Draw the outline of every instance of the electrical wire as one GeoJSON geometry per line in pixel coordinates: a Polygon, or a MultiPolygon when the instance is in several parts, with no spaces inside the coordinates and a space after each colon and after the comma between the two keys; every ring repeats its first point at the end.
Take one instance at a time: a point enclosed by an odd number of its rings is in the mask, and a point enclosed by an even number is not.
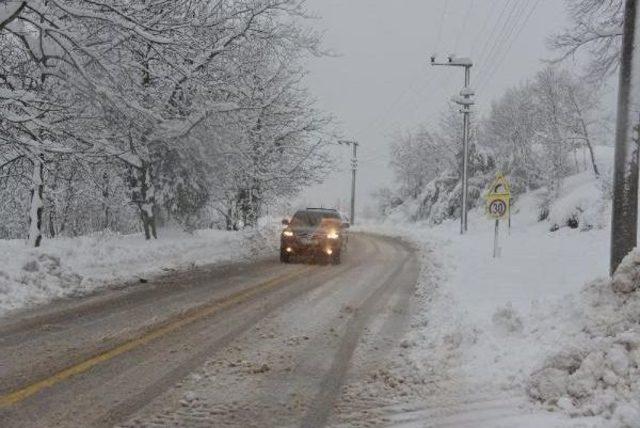
{"type": "Polygon", "coordinates": [[[434,54],[438,53],[438,50],[440,46],[444,21],[446,20],[447,12],[447,8],[449,1],[447,0],[443,0],[443,4],[441,10],[441,14],[439,24],[439,28],[437,34],[437,39],[436,43],[435,48],[432,53],[434,54]]]}
{"type": "Polygon", "coordinates": [[[503,23],[501,28],[490,49],[480,57],[485,60],[485,64],[490,64],[495,58],[499,52],[500,47],[511,33],[512,29],[517,25],[518,17],[518,9],[521,13],[526,8],[519,8],[519,4],[517,0],[512,5],[508,15],[503,23]]]}
{"type": "Polygon", "coordinates": [[[523,16],[526,15],[527,8],[525,7],[520,8],[518,3],[515,2],[507,18],[503,23],[501,30],[498,34],[493,43],[486,56],[482,57],[484,61],[478,72],[478,82],[483,82],[487,77],[488,70],[492,68],[497,59],[502,53],[518,26],[523,16]]]}
{"type": "Polygon", "coordinates": [[[537,0],[529,11],[524,20],[517,30],[515,36],[510,41],[507,47],[501,53],[500,59],[493,64],[493,66],[488,74],[488,76],[479,88],[479,92],[481,92],[491,80],[494,75],[496,70],[501,66],[509,52],[514,42],[518,39],[524,28],[525,28],[531,17],[541,2],[541,0],[537,0]]]}
{"type": "Polygon", "coordinates": [[[485,19],[480,29],[476,34],[476,35],[473,39],[472,44],[470,49],[470,53],[472,57],[475,52],[478,43],[481,39],[480,35],[484,34],[485,30],[486,29],[491,17],[493,16],[492,11],[498,0],[492,0],[492,4],[488,7],[488,11],[485,19]]]}
{"type": "Polygon", "coordinates": [[[470,4],[465,13],[457,34],[454,45],[454,52],[456,52],[457,53],[460,36],[463,32],[466,32],[464,30],[467,26],[468,21],[474,7],[474,0],[470,0],[470,4]]]}
{"type": "Polygon", "coordinates": [[[481,50],[480,51],[479,58],[484,58],[486,52],[494,37],[498,35],[496,32],[502,20],[502,19],[512,0],[506,0],[502,9],[497,19],[493,25],[488,37],[485,41],[481,50]]]}

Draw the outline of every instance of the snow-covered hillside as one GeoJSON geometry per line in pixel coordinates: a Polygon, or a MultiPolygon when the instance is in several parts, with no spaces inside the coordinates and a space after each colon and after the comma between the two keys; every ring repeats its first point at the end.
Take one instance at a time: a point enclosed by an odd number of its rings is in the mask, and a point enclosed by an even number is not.
{"type": "MultiPolygon", "coordinates": [[[[461,389],[515,390],[528,395],[532,404],[542,409],[561,410],[572,416],[598,415],[598,424],[608,419],[616,426],[638,426],[640,399],[640,343],[638,318],[630,316],[631,307],[638,308],[635,294],[622,295],[613,291],[608,279],[610,209],[604,184],[610,173],[612,149],[600,147],[598,151],[603,178],[598,181],[590,171],[564,179],[560,197],[551,202],[547,215],[541,215],[540,203],[547,193],[544,189],[521,195],[514,206],[511,231],[503,224],[500,229],[501,256],[494,259],[492,255],[494,224],[478,209],[470,213],[468,234],[460,236],[458,221],[449,221],[434,227],[427,224],[398,222],[398,216],[382,224],[363,227],[368,231],[403,236],[416,244],[422,251],[423,266],[421,283],[416,298],[420,306],[409,342],[415,343],[412,354],[416,367],[432,367],[434,359],[443,358],[443,367],[454,365],[453,376],[461,389]],[[572,379],[570,374],[582,369],[581,379],[572,379]],[[587,375],[583,373],[590,364],[599,366],[587,375]],[[605,337],[608,330],[614,337],[605,337]]],[[[625,282],[631,281],[634,294],[639,278],[634,258],[626,262],[625,282]]]]}

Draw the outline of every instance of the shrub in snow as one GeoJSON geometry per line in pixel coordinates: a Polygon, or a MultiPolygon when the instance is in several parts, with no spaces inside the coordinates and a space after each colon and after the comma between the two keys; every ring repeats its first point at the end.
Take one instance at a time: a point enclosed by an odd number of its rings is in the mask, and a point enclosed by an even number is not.
{"type": "Polygon", "coordinates": [[[455,175],[444,175],[435,179],[426,186],[424,191],[420,194],[417,208],[412,214],[411,221],[426,220],[431,224],[438,224],[447,219],[453,217],[458,209],[457,202],[459,200],[458,179],[455,175]]]}
{"type": "Polygon", "coordinates": [[[639,412],[640,406],[640,252],[635,252],[625,259],[612,279],[596,281],[585,288],[583,293],[585,317],[581,335],[572,338],[562,351],[549,358],[531,375],[527,388],[530,397],[552,408],[561,409],[574,416],[601,415],[612,418],[619,426],[640,426],[639,412]]]}

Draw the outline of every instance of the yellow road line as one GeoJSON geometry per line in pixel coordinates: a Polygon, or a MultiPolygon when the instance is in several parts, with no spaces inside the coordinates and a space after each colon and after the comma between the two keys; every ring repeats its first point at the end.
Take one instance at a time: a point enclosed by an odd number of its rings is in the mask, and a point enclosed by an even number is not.
{"type": "Polygon", "coordinates": [[[307,273],[310,269],[304,268],[288,274],[266,281],[248,289],[231,295],[195,311],[170,323],[150,331],[139,337],[126,342],[118,346],[65,369],[45,379],[36,382],[0,397],[0,408],[4,408],[18,403],[29,397],[34,395],[43,390],[84,372],[95,366],[134,349],[147,344],[154,340],[179,329],[202,318],[212,315],[219,311],[240,303],[254,296],[263,291],[278,287],[287,281],[297,278],[307,273]]]}

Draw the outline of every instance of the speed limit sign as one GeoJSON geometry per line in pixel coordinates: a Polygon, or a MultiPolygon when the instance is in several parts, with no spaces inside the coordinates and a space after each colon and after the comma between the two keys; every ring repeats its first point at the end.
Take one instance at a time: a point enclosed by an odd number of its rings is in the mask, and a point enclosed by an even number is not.
{"type": "Polygon", "coordinates": [[[499,174],[492,183],[486,195],[487,207],[487,213],[490,218],[498,220],[503,219],[509,215],[510,203],[510,199],[511,197],[509,184],[505,177],[499,174]]]}
{"type": "Polygon", "coordinates": [[[508,203],[506,199],[502,198],[496,198],[489,201],[488,208],[488,213],[490,217],[497,219],[502,219],[507,215],[508,211],[508,203]]]}
{"type": "Polygon", "coordinates": [[[510,205],[511,196],[509,183],[505,177],[501,175],[498,175],[491,185],[486,195],[487,207],[487,213],[489,217],[495,220],[494,244],[493,253],[494,258],[499,257],[500,253],[500,248],[498,242],[499,238],[499,224],[501,219],[509,218],[509,228],[511,223],[510,214],[510,205]]]}

